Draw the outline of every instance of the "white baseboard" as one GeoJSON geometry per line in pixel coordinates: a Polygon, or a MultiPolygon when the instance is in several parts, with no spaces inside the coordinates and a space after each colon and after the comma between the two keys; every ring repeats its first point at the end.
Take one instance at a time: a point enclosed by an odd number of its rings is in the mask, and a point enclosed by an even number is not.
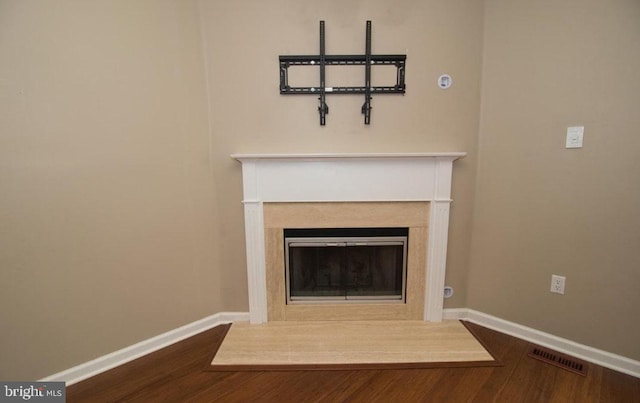
{"type": "MultiPolygon", "coordinates": [[[[621,356],[581,344],[470,309],[463,308],[459,309],[443,309],[444,319],[453,319],[466,320],[480,325],[575,357],[636,377],[640,378],[640,362],[621,356]]],[[[237,321],[249,321],[249,312],[221,312],[151,338],[42,379],[39,381],[64,381],[68,386],[106,371],[158,350],[219,325],[237,321]]]]}
{"type": "Polygon", "coordinates": [[[480,312],[470,309],[444,309],[444,319],[455,319],[466,320],[497,331],[555,350],[616,371],[640,378],[640,361],[633,360],[625,357],[584,345],[518,324],[511,322],[480,312]]]}
{"type": "Polygon", "coordinates": [[[41,381],[63,381],[68,386],[116,367],[190,337],[219,325],[237,321],[249,321],[249,312],[222,312],[210,316],[140,342],[130,346],[52,375],[40,380],[41,381]]]}

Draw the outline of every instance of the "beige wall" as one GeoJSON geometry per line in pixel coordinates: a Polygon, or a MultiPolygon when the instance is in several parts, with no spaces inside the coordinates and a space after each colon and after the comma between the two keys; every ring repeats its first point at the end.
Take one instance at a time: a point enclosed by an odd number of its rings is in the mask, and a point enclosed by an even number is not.
{"type": "Polygon", "coordinates": [[[536,1],[488,0],[486,4],[482,109],[478,174],[468,295],[468,307],[588,345],[640,360],[640,323],[637,319],[640,306],[640,216],[637,211],[640,204],[640,131],[640,2],[633,0],[598,1],[592,0],[536,1]],[[564,148],[566,127],[585,125],[584,148],[569,150],[564,148]],[[551,273],[567,276],[566,294],[562,296],[549,293],[551,273]]]}
{"type": "MultiPolygon", "coordinates": [[[[466,269],[470,238],[469,226],[473,196],[480,93],[480,71],[483,9],[482,2],[463,0],[416,1],[378,0],[374,1],[332,0],[317,2],[291,0],[243,0],[239,1],[201,1],[201,12],[207,58],[214,145],[213,157],[217,188],[225,190],[217,194],[217,203],[224,211],[220,223],[225,233],[221,270],[225,279],[224,301],[228,310],[248,310],[245,266],[241,166],[229,157],[231,153],[468,151],[470,155],[455,163],[451,236],[447,282],[456,288],[454,299],[446,301],[448,306],[465,306],[466,269]],[[371,125],[365,126],[360,111],[362,96],[328,96],[329,111],[326,127],[319,126],[316,96],[284,96],[279,94],[278,56],[282,54],[315,54],[319,53],[318,24],[319,20],[326,20],[326,50],[328,54],[364,54],[366,20],[373,20],[372,53],[407,53],[406,96],[392,95],[374,97],[371,125]],[[441,91],[435,83],[442,73],[451,73],[455,83],[449,91],[441,91]]],[[[343,70],[337,71],[327,67],[327,85],[356,79],[343,70]]],[[[364,80],[364,68],[357,73],[357,83],[364,80]]]]}
{"type": "Polygon", "coordinates": [[[0,277],[0,380],[24,380],[44,377],[222,310],[216,266],[214,192],[209,157],[205,82],[196,4],[189,1],[1,1],[0,13],[0,277]]]}
{"type": "MultiPolygon", "coordinates": [[[[188,1],[40,1],[0,0],[0,322],[0,379],[37,379],[214,313],[248,309],[245,263],[240,164],[229,157],[230,153],[468,151],[469,155],[455,164],[447,281],[457,291],[446,307],[468,307],[639,360],[637,312],[640,226],[635,209],[640,203],[638,149],[640,7],[636,0],[539,2],[496,0],[367,1],[337,0],[314,2],[292,0],[188,1]],[[319,127],[316,97],[279,96],[277,64],[279,54],[315,54],[318,47],[318,20],[327,20],[327,53],[362,53],[365,21],[373,19],[373,52],[407,54],[407,95],[374,96],[371,126],[363,125],[360,96],[328,97],[330,109],[326,127],[319,127]],[[584,149],[564,150],[564,132],[569,125],[586,126],[584,149]],[[564,297],[548,293],[551,273],[567,275],[567,291],[564,297]],[[453,75],[454,87],[442,92],[434,83],[443,72],[453,75]]],[[[328,83],[341,80],[357,83],[361,75],[328,70],[328,83]]]]}

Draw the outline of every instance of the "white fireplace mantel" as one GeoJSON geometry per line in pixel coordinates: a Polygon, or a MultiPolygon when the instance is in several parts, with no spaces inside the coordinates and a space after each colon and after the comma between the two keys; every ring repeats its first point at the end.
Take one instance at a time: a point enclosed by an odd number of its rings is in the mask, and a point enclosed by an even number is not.
{"type": "Polygon", "coordinates": [[[250,319],[251,323],[262,323],[267,321],[267,295],[263,214],[263,202],[351,202],[374,201],[427,201],[431,202],[427,254],[424,321],[442,321],[444,283],[445,275],[453,161],[466,155],[463,151],[444,153],[341,154],[235,154],[231,156],[242,163],[247,264],[250,319]]]}

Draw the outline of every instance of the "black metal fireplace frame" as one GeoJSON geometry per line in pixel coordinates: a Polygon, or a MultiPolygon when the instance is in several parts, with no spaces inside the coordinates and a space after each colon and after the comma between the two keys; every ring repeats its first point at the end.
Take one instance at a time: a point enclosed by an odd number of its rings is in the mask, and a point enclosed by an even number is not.
{"type": "MultiPolygon", "coordinates": [[[[286,304],[313,303],[406,303],[407,264],[409,231],[406,227],[377,227],[373,228],[322,228],[284,229],[284,243],[286,304]],[[380,293],[374,290],[369,293],[358,294],[358,287],[351,282],[347,281],[345,273],[348,269],[346,263],[342,262],[338,284],[331,286],[324,285],[325,290],[331,289],[328,295],[324,295],[320,292],[305,296],[301,296],[298,290],[292,291],[291,284],[293,275],[292,268],[292,253],[297,248],[308,247],[317,249],[330,248],[334,254],[348,255],[350,251],[365,251],[370,247],[384,247],[391,246],[401,247],[401,257],[401,273],[396,273],[396,286],[400,289],[390,294],[386,292],[380,293]]],[[[318,290],[324,287],[318,284],[318,290]]]]}

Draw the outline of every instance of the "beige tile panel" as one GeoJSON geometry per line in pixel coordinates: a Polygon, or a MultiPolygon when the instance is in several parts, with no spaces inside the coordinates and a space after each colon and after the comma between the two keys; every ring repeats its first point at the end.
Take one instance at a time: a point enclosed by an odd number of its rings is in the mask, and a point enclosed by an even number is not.
{"type": "Polygon", "coordinates": [[[459,321],[445,321],[438,323],[399,320],[395,321],[293,322],[272,322],[264,324],[252,325],[242,322],[233,324],[213,360],[211,365],[276,365],[299,364],[344,364],[488,361],[494,359],[459,321]]]}
{"type": "Polygon", "coordinates": [[[419,320],[423,318],[426,271],[426,244],[427,246],[429,204],[425,202],[343,202],[339,203],[264,203],[266,273],[267,279],[267,303],[268,321],[335,320],[419,320]],[[338,227],[365,227],[369,226],[409,227],[409,237],[406,303],[394,303],[304,304],[286,305],[285,271],[283,245],[283,228],[338,227]]]}
{"type": "Polygon", "coordinates": [[[407,310],[406,319],[420,320],[424,318],[425,293],[426,283],[426,262],[428,229],[425,227],[411,227],[409,230],[409,242],[407,262],[407,279],[406,302],[407,310]]]}
{"type": "Polygon", "coordinates": [[[312,226],[323,228],[356,227],[407,227],[428,226],[429,202],[327,202],[325,203],[264,203],[264,228],[307,228],[312,226]]]}
{"type": "Polygon", "coordinates": [[[410,318],[407,304],[401,303],[356,303],[330,304],[322,303],[320,304],[294,304],[286,305],[285,310],[285,320],[290,321],[335,321],[358,320],[386,320],[409,319],[420,319],[418,318],[410,318]]]}
{"type": "Polygon", "coordinates": [[[284,243],[283,228],[265,228],[265,247],[267,294],[267,320],[285,320],[286,289],[285,280],[285,273],[284,254],[283,247],[284,243]]]}

